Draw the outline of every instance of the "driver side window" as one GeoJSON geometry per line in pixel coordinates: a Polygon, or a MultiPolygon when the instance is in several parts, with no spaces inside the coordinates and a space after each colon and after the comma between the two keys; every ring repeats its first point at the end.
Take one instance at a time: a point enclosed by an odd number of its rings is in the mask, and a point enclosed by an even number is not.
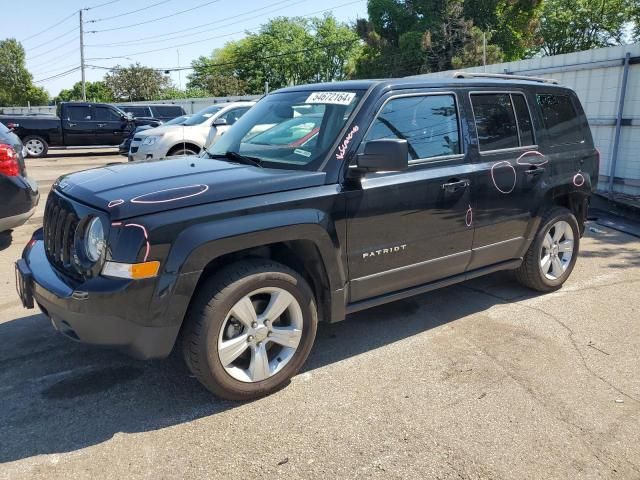
{"type": "Polygon", "coordinates": [[[408,141],[410,162],[437,157],[455,155],[461,153],[457,110],[454,96],[450,94],[439,94],[437,95],[423,95],[392,98],[382,108],[367,135],[365,141],[381,139],[404,139],[408,141]]]}

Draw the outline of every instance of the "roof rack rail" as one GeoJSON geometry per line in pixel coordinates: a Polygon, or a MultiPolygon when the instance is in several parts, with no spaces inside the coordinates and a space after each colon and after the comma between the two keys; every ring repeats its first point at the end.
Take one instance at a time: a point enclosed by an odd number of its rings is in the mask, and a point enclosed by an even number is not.
{"type": "Polygon", "coordinates": [[[558,84],[558,80],[554,79],[549,79],[545,78],[522,75],[502,74],[482,73],[470,72],[458,71],[453,73],[453,78],[492,78],[496,79],[519,80],[525,80],[543,83],[558,84]]]}

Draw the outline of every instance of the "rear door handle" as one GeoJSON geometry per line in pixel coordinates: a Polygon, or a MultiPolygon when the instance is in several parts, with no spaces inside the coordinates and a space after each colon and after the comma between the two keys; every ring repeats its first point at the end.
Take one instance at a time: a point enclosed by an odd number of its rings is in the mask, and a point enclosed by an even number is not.
{"type": "Polygon", "coordinates": [[[68,125],[70,127],[74,127],[78,124],[74,123],[69,122],[68,125]]]}
{"type": "Polygon", "coordinates": [[[470,183],[471,182],[467,179],[462,179],[464,180],[455,181],[443,184],[441,185],[442,189],[446,191],[451,193],[468,187],[470,183]]]}
{"type": "Polygon", "coordinates": [[[545,169],[544,167],[538,167],[534,166],[529,169],[525,171],[525,174],[532,176],[540,175],[540,174],[544,173],[545,169]]]}
{"type": "Polygon", "coordinates": [[[97,126],[101,128],[105,126],[107,124],[103,123],[98,123],[97,126]]]}

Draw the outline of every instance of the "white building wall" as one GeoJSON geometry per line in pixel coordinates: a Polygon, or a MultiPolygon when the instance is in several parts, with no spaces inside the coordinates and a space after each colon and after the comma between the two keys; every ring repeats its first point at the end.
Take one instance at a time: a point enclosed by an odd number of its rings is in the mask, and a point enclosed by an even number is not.
{"type": "MultiPolygon", "coordinates": [[[[573,88],[578,95],[589,119],[595,143],[601,153],[600,180],[599,189],[606,190],[611,168],[615,131],[615,125],[622,83],[624,58],[628,51],[632,59],[629,70],[619,148],[615,174],[614,191],[634,195],[640,195],[640,44],[620,46],[596,49],[568,54],[489,65],[463,69],[469,72],[508,73],[558,79],[561,84],[573,88]]],[[[450,76],[453,71],[428,74],[432,76],[450,76]]]]}

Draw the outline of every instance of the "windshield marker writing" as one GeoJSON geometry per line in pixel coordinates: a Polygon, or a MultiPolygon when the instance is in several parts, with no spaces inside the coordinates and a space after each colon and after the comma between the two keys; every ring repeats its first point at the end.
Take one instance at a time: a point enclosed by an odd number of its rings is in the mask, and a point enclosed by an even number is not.
{"type": "Polygon", "coordinates": [[[355,134],[359,131],[359,128],[356,124],[352,129],[347,135],[340,146],[338,148],[338,152],[335,157],[339,160],[343,160],[345,156],[348,147],[355,134]]]}

